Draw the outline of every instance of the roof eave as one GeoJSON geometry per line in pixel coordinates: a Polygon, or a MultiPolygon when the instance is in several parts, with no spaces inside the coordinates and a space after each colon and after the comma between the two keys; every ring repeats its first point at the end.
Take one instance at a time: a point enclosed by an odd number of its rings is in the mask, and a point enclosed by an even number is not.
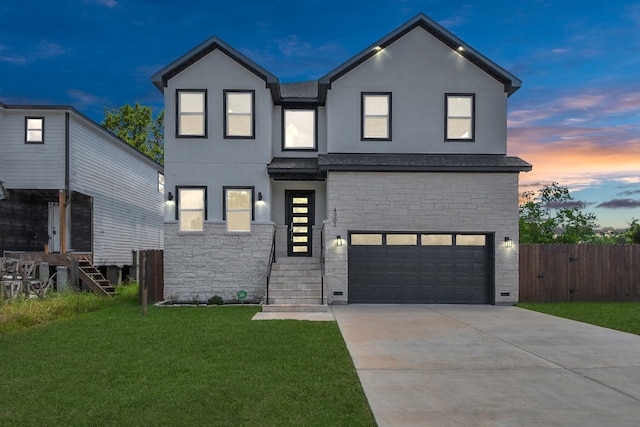
{"type": "Polygon", "coordinates": [[[266,87],[270,89],[274,100],[280,99],[279,79],[274,75],[217,37],[214,36],[192,49],[170,64],[154,74],[151,79],[154,84],[162,93],[171,78],[187,68],[214,50],[219,50],[251,72],[265,81],[266,87]]]}
{"type": "Polygon", "coordinates": [[[319,79],[320,97],[327,96],[323,92],[331,88],[331,83],[368,59],[400,38],[415,28],[419,26],[431,34],[451,48],[499,81],[504,85],[505,91],[509,96],[519,89],[522,83],[518,78],[490,60],[436,22],[421,13],[393,31],[319,79]],[[457,49],[463,47],[462,51],[457,49]]]}

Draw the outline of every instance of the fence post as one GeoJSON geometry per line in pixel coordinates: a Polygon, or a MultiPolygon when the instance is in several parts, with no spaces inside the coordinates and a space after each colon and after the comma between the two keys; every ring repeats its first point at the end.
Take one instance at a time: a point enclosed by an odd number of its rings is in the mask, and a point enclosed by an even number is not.
{"type": "Polygon", "coordinates": [[[146,264],[147,256],[146,251],[140,251],[140,261],[139,265],[140,273],[140,279],[139,286],[141,286],[142,292],[142,308],[143,316],[147,316],[147,299],[148,289],[146,269],[147,265],[146,264]]]}

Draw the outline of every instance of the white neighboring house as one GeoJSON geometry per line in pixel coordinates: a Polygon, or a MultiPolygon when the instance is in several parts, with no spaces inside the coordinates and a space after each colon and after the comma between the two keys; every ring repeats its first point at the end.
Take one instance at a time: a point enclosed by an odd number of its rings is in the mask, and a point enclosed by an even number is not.
{"type": "Polygon", "coordinates": [[[39,259],[37,254],[50,254],[39,258],[57,263],[55,254],[86,255],[97,266],[106,271],[112,283],[120,279],[123,267],[125,277],[132,262],[132,251],[144,249],[163,249],[163,223],[164,173],[162,166],[141,153],[73,108],[66,106],[10,105],[0,104],[0,177],[7,197],[0,201],[0,255],[6,252],[32,253],[31,258],[39,259]]]}
{"type": "Polygon", "coordinates": [[[507,156],[506,122],[508,97],[520,88],[520,81],[422,13],[316,81],[282,84],[279,79],[215,36],[201,44],[151,77],[165,97],[165,163],[167,191],[165,226],[165,298],[189,300],[217,295],[234,302],[246,290],[248,300],[284,307],[294,305],[361,303],[442,303],[515,304],[518,300],[518,174],[531,169],[531,165],[516,157],[507,156]]]}

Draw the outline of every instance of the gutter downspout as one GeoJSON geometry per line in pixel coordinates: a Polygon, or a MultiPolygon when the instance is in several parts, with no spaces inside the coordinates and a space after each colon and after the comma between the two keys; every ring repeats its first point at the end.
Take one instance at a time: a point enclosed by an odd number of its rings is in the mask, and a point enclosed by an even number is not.
{"type": "Polygon", "coordinates": [[[67,252],[67,207],[70,201],[70,173],[69,169],[70,165],[70,130],[69,126],[70,122],[70,113],[65,111],[65,171],[64,169],[65,177],[65,188],[59,192],[60,216],[60,237],[61,253],[66,254],[67,252]]]}

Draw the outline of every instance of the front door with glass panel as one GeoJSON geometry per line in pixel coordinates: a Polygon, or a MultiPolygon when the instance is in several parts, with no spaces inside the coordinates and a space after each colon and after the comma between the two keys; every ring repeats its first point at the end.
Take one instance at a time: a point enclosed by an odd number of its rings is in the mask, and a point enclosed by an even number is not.
{"type": "Polygon", "coordinates": [[[287,190],[285,192],[286,206],[285,205],[286,214],[286,222],[288,229],[288,256],[301,256],[312,257],[312,227],[314,223],[314,203],[315,191],[287,190]]]}

